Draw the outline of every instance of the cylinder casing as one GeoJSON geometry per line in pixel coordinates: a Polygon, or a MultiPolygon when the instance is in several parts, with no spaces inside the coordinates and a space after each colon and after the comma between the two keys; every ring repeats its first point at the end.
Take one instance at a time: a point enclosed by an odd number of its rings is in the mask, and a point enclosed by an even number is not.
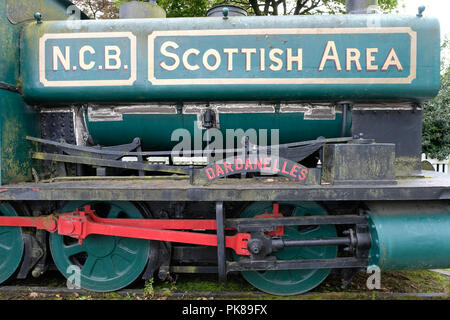
{"type": "Polygon", "coordinates": [[[382,270],[450,268],[450,205],[448,201],[423,201],[419,202],[411,201],[407,202],[403,201],[394,202],[371,202],[367,204],[370,210],[370,223],[372,239],[372,246],[369,264],[378,265],[382,270]]]}

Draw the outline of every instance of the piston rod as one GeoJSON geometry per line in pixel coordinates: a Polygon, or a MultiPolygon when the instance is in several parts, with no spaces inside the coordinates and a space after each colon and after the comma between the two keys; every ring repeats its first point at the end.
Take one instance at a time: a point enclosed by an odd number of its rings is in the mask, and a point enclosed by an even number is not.
{"type": "Polygon", "coordinates": [[[343,245],[348,246],[352,245],[352,241],[351,241],[350,237],[337,237],[333,238],[309,239],[283,239],[279,238],[275,239],[272,239],[272,250],[281,250],[286,247],[291,247],[314,246],[320,246],[343,245]]]}

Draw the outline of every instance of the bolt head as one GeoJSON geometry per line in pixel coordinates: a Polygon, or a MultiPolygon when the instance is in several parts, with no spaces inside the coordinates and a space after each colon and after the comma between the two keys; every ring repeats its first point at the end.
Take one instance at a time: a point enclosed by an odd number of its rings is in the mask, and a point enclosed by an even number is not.
{"type": "Polygon", "coordinates": [[[37,11],[34,15],[34,17],[37,21],[41,21],[42,17],[42,14],[38,12],[37,11]]]}

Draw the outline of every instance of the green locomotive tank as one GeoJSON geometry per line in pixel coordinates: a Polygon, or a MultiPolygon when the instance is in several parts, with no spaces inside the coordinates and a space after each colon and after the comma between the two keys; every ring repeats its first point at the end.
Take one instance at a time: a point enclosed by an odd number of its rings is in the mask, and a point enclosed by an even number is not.
{"type": "Polygon", "coordinates": [[[435,95],[439,88],[439,70],[440,62],[439,25],[436,19],[387,15],[342,15],[325,18],[312,16],[292,17],[233,17],[227,20],[220,17],[165,19],[124,19],[109,21],[52,21],[29,25],[24,29],[21,60],[24,98],[31,104],[57,105],[83,102],[104,105],[89,107],[85,121],[95,144],[110,145],[130,142],[134,137],[140,137],[144,148],[155,150],[173,147],[170,134],[177,128],[188,129],[192,135],[196,127],[207,128],[200,118],[211,102],[215,122],[208,126],[219,128],[225,136],[226,129],[280,129],[280,143],[309,140],[322,136],[330,138],[348,134],[351,121],[351,111],[342,131],[342,109],[334,105],[341,101],[405,101],[420,102],[435,95]],[[322,109],[304,103],[317,102],[322,109]],[[190,107],[185,104],[196,102],[202,104],[190,107]]]}
{"type": "Polygon", "coordinates": [[[54,104],[92,102],[121,104],[126,103],[224,101],[375,101],[422,101],[434,96],[439,89],[440,44],[439,23],[435,18],[388,15],[337,15],[333,16],[233,17],[227,20],[220,17],[158,19],[129,19],[90,21],[51,21],[25,26],[22,40],[23,52],[21,58],[24,95],[26,101],[41,104],[50,102],[54,104]]]}

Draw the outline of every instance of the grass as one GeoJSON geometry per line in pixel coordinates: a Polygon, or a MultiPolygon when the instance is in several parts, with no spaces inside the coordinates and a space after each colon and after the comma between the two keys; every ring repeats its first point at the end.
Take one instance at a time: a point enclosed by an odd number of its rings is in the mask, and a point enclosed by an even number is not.
{"type": "MultiPolygon", "coordinates": [[[[450,293],[450,279],[444,275],[427,270],[408,270],[406,271],[387,271],[381,273],[381,288],[375,292],[391,293],[389,292],[402,293],[434,293],[438,292],[443,293],[450,293]]],[[[350,284],[347,289],[340,288],[340,280],[337,274],[330,275],[328,279],[317,288],[317,291],[324,292],[339,292],[348,291],[368,292],[373,290],[367,289],[366,282],[369,275],[364,273],[358,273],[350,284]]]]}
{"type": "MultiPolygon", "coordinates": [[[[162,281],[158,279],[152,279],[145,282],[140,280],[131,288],[135,291],[127,292],[119,292],[101,293],[87,292],[82,294],[78,293],[50,294],[37,293],[27,290],[21,294],[15,292],[12,296],[6,292],[0,292],[0,299],[55,300],[155,300],[178,299],[223,299],[250,300],[254,299],[261,300],[361,300],[398,299],[425,299],[416,295],[420,293],[440,293],[446,295],[437,299],[450,299],[450,277],[434,272],[426,270],[416,270],[412,271],[381,272],[381,288],[377,290],[370,290],[365,286],[369,274],[361,272],[356,275],[350,285],[345,289],[341,288],[342,284],[340,274],[333,273],[320,285],[311,292],[306,294],[286,297],[267,294],[261,292],[251,286],[239,275],[229,275],[227,283],[218,283],[216,274],[180,274],[174,280],[162,281]],[[402,296],[392,295],[402,293],[402,296]]],[[[50,278],[47,283],[53,284],[56,279],[50,278]]],[[[48,285],[40,283],[40,287],[48,285]]]]}
{"type": "Polygon", "coordinates": [[[173,281],[158,282],[154,289],[157,290],[168,289],[173,292],[176,291],[231,291],[250,292],[254,290],[243,278],[234,276],[229,278],[227,282],[218,282],[216,275],[206,274],[199,275],[191,274],[183,274],[185,275],[180,275],[173,281]]]}
{"type": "MultiPolygon", "coordinates": [[[[252,287],[240,276],[231,276],[226,283],[218,283],[214,275],[183,275],[179,277],[175,283],[156,283],[155,288],[155,292],[161,292],[162,289],[170,289],[171,293],[179,290],[184,291],[188,294],[193,291],[202,293],[219,292],[223,293],[225,298],[227,293],[240,292],[243,298],[272,299],[364,299],[394,298],[389,294],[401,293],[406,295],[397,298],[408,299],[419,298],[413,294],[422,293],[441,293],[449,295],[450,291],[450,278],[434,272],[426,270],[415,270],[411,271],[403,271],[381,272],[381,288],[378,290],[369,290],[366,285],[369,274],[363,273],[358,273],[348,287],[343,289],[340,275],[336,273],[331,274],[321,285],[314,289],[312,293],[288,297],[281,297],[262,293],[252,287]],[[244,295],[248,292],[248,296],[244,295]]],[[[216,300],[221,296],[215,296],[216,300]]]]}

